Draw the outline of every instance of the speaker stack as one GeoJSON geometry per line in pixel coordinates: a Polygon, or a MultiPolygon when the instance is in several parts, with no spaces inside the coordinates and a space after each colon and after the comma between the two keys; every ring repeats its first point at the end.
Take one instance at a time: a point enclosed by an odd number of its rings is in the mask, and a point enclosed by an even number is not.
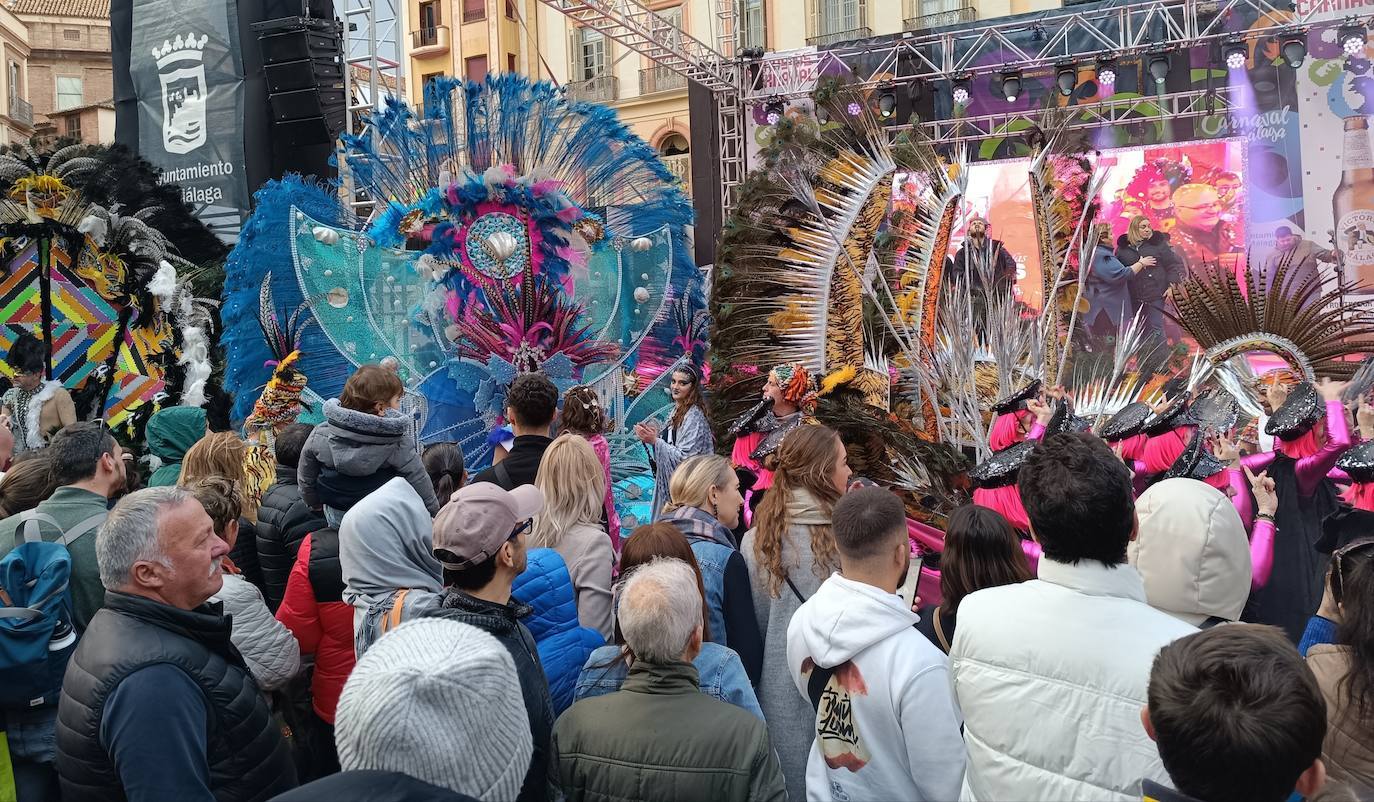
{"type": "Polygon", "coordinates": [[[335,20],[303,16],[281,18],[253,24],[259,40],[271,113],[274,147],[292,149],[318,145],[331,145],[344,126],[346,110],[342,49],[342,24],[335,20]]]}

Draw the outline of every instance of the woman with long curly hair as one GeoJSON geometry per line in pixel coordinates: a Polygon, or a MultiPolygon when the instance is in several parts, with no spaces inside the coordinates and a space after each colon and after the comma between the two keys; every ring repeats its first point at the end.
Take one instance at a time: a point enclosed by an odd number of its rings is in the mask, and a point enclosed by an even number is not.
{"type": "Polygon", "coordinates": [[[1317,679],[1328,707],[1328,729],[1323,746],[1322,755],[1329,777],[1351,788],[1361,800],[1374,789],[1374,538],[1365,537],[1337,550],[1333,555],[1325,593],[1318,616],[1336,623],[1335,643],[1313,645],[1307,652],[1308,664],[1317,679]]]}
{"type": "Polygon", "coordinates": [[[647,421],[634,426],[635,433],[652,453],[655,470],[655,492],[652,507],[654,521],[670,498],[669,483],[679,464],[689,457],[712,453],[714,449],[714,436],[707,418],[700,372],[688,360],[674,367],[670,380],[669,390],[674,403],[673,412],[666,426],[660,430],[656,421],[647,421]]]}
{"type": "Polygon", "coordinates": [[[229,560],[246,579],[261,591],[265,586],[256,547],[256,525],[259,500],[250,489],[245,463],[249,452],[247,443],[231,432],[214,432],[203,437],[185,452],[177,485],[188,487],[195,481],[205,479],[226,479],[234,485],[242,501],[239,535],[229,555],[229,560]]]}
{"type": "Polygon", "coordinates": [[[779,756],[791,799],[805,799],[806,764],[815,730],[815,715],[808,700],[798,693],[786,660],[787,630],[794,613],[840,565],[831,527],[831,511],[847,489],[850,476],[844,445],[835,431],[822,425],[801,425],[787,435],[777,452],[771,487],[758,508],[753,527],[745,536],[741,548],[749,569],[755,613],[764,642],[763,670],[757,690],[760,704],[767,720],[770,738],[779,756]]]}

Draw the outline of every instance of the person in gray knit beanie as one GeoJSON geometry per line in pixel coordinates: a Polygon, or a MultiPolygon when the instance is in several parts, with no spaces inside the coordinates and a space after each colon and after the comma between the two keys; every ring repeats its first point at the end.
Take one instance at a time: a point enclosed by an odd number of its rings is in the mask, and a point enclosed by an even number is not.
{"type": "Polygon", "coordinates": [[[508,650],[490,634],[464,623],[434,618],[409,621],[377,641],[360,659],[346,683],[338,705],[336,737],[341,767],[345,770],[380,770],[397,772],[487,802],[515,802],[532,756],[532,742],[518,677],[508,650]]]}

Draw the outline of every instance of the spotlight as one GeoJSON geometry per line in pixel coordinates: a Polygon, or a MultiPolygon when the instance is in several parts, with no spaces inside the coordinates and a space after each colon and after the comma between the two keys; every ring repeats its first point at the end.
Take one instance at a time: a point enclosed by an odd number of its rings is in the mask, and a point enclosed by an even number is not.
{"type": "Polygon", "coordinates": [[[1338,39],[1345,55],[1353,57],[1361,55],[1364,51],[1366,46],[1366,29],[1363,25],[1348,24],[1340,26],[1338,30],[1338,39]]]}
{"type": "Polygon", "coordinates": [[[1170,70],[1169,54],[1165,53],[1161,53],[1150,57],[1148,63],[1148,71],[1153,78],[1156,84],[1162,85],[1164,84],[1170,70]]]}
{"type": "Polygon", "coordinates": [[[777,125],[781,120],[785,111],[785,107],[782,101],[776,97],[769,100],[765,106],[765,119],[769,125],[777,125]]]}
{"type": "Polygon", "coordinates": [[[954,84],[952,89],[951,96],[954,104],[958,106],[965,106],[970,102],[971,96],[965,81],[959,81],[954,84]]]}
{"type": "Polygon", "coordinates": [[[822,125],[827,124],[830,120],[830,114],[828,108],[823,105],[816,105],[815,110],[815,115],[818,122],[822,125]]]}
{"type": "Polygon", "coordinates": [[[1022,88],[1022,74],[1018,69],[1001,73],[1001,81],[1000,90],[1008,102],[1013,102],[1017,100],[1022,88]]]}
{"type": "Polygon", "coordinates": [[[1099,61],[1096,70],[1097,81],[1100,86],[1107,87],[1114,86],[1117,76],[1115,65],[1113,61],[1107,60],[1099,61]]]}
{"type": "Polygon", "coordinates": [[[897,99],[895,91],[889,86],[882,88],[878,96],[878,106],[879,114],[882,119],[887,119],[892,117],[896,113],[897,99]]]}
{"type": "Polygon", "coordinates": [[[1077,66],[1072,63],[1066,63],[1056,66],[1056,83],[1062,96],[1068,97],[1072,96],[1078,85],[1078,73],[1077,66]]]}
{"type": "Polygon", "coordinates": [[[1300,68],[1303,64],[1308,52],[1304,34],[1299,33],[1283,39],[1280,48],[1281,55],[1288,66],[1295,69],[1300,68]]]}
{"type": "Polygon", "coordinates": [[[1248,59],[1248,51],[1244,42],[1240,41],[1227,42],[1223,49],[1224,57],[1224,61],[1228,69],[1233,70],[1245,69],[1248,59]]]}
{"type": "Polygon", "coordinates": [[[849,115],[853,117],[860,116],[863,110],[862,105],[856,101],[852,101],[847,104],[846,110],[849,115]]]}

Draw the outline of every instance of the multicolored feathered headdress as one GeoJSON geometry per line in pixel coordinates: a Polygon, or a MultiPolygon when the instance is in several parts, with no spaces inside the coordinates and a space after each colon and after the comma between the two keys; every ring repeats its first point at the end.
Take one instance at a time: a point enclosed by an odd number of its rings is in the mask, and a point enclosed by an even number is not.
{"type": "Polygon", "coordinates": [[[1127,196],[1140,199],[1146,199],[1150,185],[1161,182],[1167,182],[1172,190],[1189,181],[1192,175],[1192,169],[1186,159],[1181,161],[1160,158],[1146,164],[1137,170],[1126,189],[1127,196]]]}
{"type": "Polygon", "coordinates": [[[769,376],[781,389],[784,400],[802,407],[808,407],[814,405],[817,393],[815,383],[804,365],[798,361],[775,366],[770,372],[769,376]]]}
{"type": "Polygon", "coordinates": [[[294,422],[304,404],[300,399],[308,378],[295,366],[301,355],[299,350],[302,331],[309,321],[303,318],[309,307],[303,303],[287,319],[285,325],[280,322],[273,302],[269,276],[261,284],[259,306],[259,322],[274,359],[267,364],[274,367],[274,372],[245,422],[245,429],[249,432],[266,430],[272,432],[294,422]]]}

